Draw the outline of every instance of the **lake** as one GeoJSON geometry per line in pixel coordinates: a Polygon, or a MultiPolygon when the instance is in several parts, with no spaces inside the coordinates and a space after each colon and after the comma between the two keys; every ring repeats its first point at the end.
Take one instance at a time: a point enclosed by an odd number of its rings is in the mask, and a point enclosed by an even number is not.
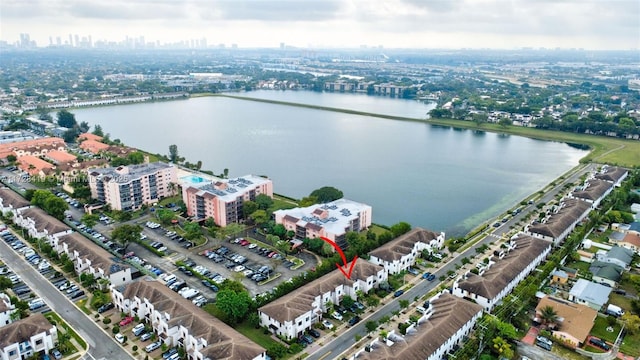
{"type": "MultiPolygon", "coordinates": [[[[204,168],[219,173],[228,167],[230,177],[248,174],[267,175],[273,180],[275,192],[297,198],[305,197],[313,190],[323,186],[334,186],[343,191],[346,198],[372,205],[374,222],[387,225],[402,221],[436,231],[447,231],[448,236],[460,235],[486,220],[501,213],[525,197],[537,191],[574,166],[588,152],[560,143],[479,131],[454,129],[415,122],[399,121],[304,108],[219,97],[204,97],[184,100],[74,110],[77,120],[101,125],[105,132],[129,145],[154,153],[168,154],[169,145],[176,144],[180,155],[192,163],[202,160],[204,168]]],[[[247,96],[411,117],[424,117],[433,105],[415,101],[360,95],[286,91],[258,91],[242,94],[247,96]]]]}

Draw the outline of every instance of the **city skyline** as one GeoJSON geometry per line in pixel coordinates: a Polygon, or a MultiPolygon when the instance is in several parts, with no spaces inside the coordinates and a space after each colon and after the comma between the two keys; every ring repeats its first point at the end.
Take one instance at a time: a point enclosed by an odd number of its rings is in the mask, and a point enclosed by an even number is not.
{"type": "Polygon", "coordinates": [[[596,50],[626,50],[639,48],[640,2],[629,0],[600,1],[498,0],[454,0],[450,1],[390,0],[378,1],[350,0],[296,1],[222,0],[212,1],[188,0],[177,2],[166,0],[115,0],[108,3],[93,1],[29,1],[5,0],[0,3],[1,40],[11,44],[25,42],[24,34],[41,46],[55,45],[90,46],[98,42],[121,42],[128,38],[146,44],[184,43],[194,48],[236,44],[240,47],[279,47],[283,44],[301,48],[357,48],[362,46],[392,48],[493,48],[497,49],[542,48],[580,48],[596,50]]]}

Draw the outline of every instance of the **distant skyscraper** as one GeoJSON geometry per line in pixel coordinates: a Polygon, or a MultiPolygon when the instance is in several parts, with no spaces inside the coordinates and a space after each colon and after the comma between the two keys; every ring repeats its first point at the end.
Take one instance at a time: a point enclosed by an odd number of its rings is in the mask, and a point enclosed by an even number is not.
{"type": "Polygon", "coordinates": [[[280,49],[283,50],[285,49],[285,44],[286,43],[282,42],[280,44],[280,49]]]}

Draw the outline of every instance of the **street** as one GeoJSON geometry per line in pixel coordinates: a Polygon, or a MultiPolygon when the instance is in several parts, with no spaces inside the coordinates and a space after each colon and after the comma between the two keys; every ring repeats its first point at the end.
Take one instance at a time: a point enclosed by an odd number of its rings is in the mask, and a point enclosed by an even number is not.
{"type": "Polygon", "coordinates": [[[31,288],[34,293],[45,301],[48,306],[68,323],[87,343],[89,347],[88,354],[92,359],[131,359],[132,357],[117,344],[112,337],[108,334],[92,319],[87,316],[80,310],[64,295],[60,292],[22,257],[15,253],[4,241],[0,241],[0,258],[15,272],[20,275],[21,279],[31,288]]]}

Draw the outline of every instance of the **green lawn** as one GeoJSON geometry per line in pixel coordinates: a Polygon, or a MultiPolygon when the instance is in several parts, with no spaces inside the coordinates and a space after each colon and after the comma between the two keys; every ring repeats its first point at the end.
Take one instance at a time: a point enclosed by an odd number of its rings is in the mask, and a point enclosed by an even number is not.
{"type": "Polygon", "coordinates": [[[234,327],[236,330],[259,345],[265,348],[277,341],[271,338],[270,334],[264,334],[263,330],[262,328],[256,329],[246,322],[244,322],[234,327]]]}
{"type": "Polygon", "coordinates": [[[370,226],[368,231],[370,231],[374,233],[378,236],[386,232],[388,232],[388,230],[384,229],[384,228],[374,224],[370,226]]]}
{"type": "Polygon", "coordinates": [[[611,292],[609,299],[609,303],[614,304],[620,307],[627,312],[631,310],[632,306],[631,305],[631,299],[628,298],[622,295],[611,292]]]}
{"type": "Polygon", "coordinates": [[[625,354],[630,355],[636,357],[640,356],[640,334],[636,333],[637,334],[631,335],[628,331],[624,338],[620,347],[620,351],[625,354]]]}
{"type": "Polygon", "coordinates": [[[271,212],[278,210],[295,208],[297,205],[295,204],[290,200],[285,199],[274,196],[273,201],[273,203],[271,207],[269,207],[268,211],[271,212]]]}
{"type": "Polygon", "coordinates": [[[580,261],[576,261],[566,265],[567,267],[575,269],[579,271],[578,275],[583,275],[589,272],[589,268],[590,264],[586,262],[580,261]]]}
{"type": "Polygon", "coordinates": [[[621,329],[621,325],[617,323],[612,326],[614,331],[610,332],[605,329],[610,326],[608,322],[606,317],[597,316],[595,320],[594,325],[591,331],[591,335],[595,336],[612,343],[615,341],[621,329]]]}

